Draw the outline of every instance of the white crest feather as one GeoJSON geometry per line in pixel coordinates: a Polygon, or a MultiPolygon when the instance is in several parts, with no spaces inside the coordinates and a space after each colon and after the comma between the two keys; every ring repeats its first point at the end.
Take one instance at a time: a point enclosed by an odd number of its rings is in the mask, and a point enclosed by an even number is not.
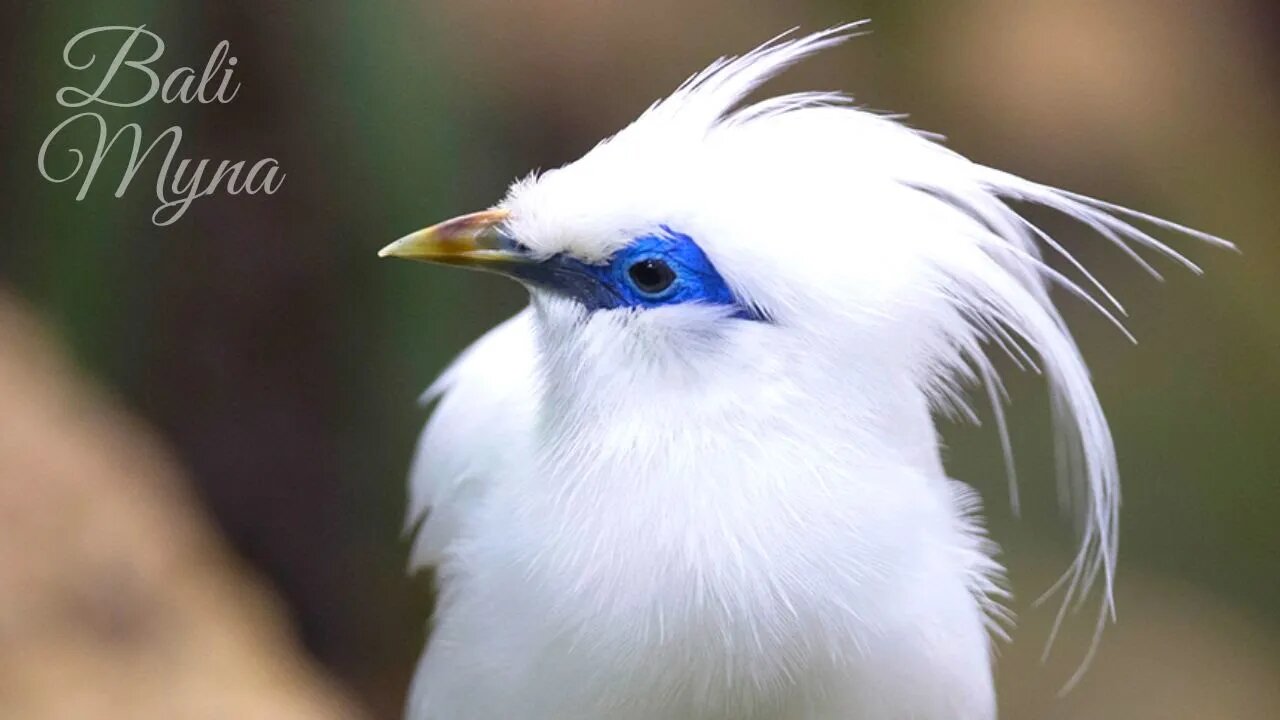
{"type": "MultiPolygon", "coordinates": [[[[1083,601],[1100,578],[1104,607],[1096,625],[1099,633],[1107,614],[1114,614],[1113,583],[1118,546],[1119,476],[1112,437],[1084,360],[1046,289],[1053,284],[1086,301],[1132,340],[1132,336],[1111,311],[1079,284],[1051,268],[1041,257],[1042,246],[1063,257],[1121,315],[1125,311],[1117,300],[1068,250],[1009,206],[1010,200],[1048,206],[1085,225],[1131,257],[1155,277],[1161,276],[1133,247],[1155,251],[1199,274],[1199,266],[1134,224],[1140,222],[1227,248],[1234,247],[1226,240],[1138,211],[1038,183],[974,163],[935,143],[933,135],[908,132],[883,135],[900,141],[884,153],[900,155],[891,170],[900,182],[958,210],[965,218],[954,217],[957,244],[931,260],[964,323],[947,326],[953,354],[939,353],[938,400],[955,395],[948,387],[955,380],[987,383],[1007,457],[1008,442],[1001,408],[1003,388],[983,349],[987,344],[1003,348],[1017,364],[1025,363],[1045,375],[1050,385],[1063,499],[1079,512],[1080,550],[1066,575],[1049,593],[1065,588],[1065,596],[1053,628],[1055,635],[1069,605],[1083,601]],[[1025,355],[1023,343],[1039,358],[1038,364],[1025,355]],[[978,372],[976,379],[968,368],[971,362],[978,372]]],[[[849,97],[832,93],[803,93],[772,98],[736,111],[732,107],[769,78],[807,56],[850,38],[865,25],[861,21],[794,40],[775,40],[741,58],[719,61],[689,80],[670,98],[652,109],[638,122],[686,123],[709,132],[718,127],[742,125],[817,107],[849,104],[849,97]]],[[[870,116],[850,107],[842,111],[866,121],[870,116]]],[[[874,121],[888,125],[896,121],[881,116],[874,121]]]]}

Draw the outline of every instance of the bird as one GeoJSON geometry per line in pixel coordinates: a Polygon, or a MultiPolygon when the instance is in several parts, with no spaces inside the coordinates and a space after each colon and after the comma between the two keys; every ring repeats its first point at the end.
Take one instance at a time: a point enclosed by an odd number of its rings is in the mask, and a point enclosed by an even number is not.
{"type": "Polygon", "coordinates": [[[866,32],[859,21],[806,35],[787,32],[740,56],[720,58],[572,163],[516,180],[498,204],[409,234],[380,250],[380,255],[498,273],[527,287],[530,303],[465,350],[423,396],[435,408],[420,437],[411,468],[407,519],[413,568],[435,568],[438,590],[430,636],[407,695],[407,720],[991,720],[997,716],[992,653],[1010,630],[1009,591],[974,488],[948,474],[938,442],[941,417],[974,417],[970,395],[985,388],[1012,472],[998,357],[1043,375],[1051,403],[1062,493],[1077,520],[1078,548],[1057,587],[1066,606],[1097,599],[1097,633],[1113,618],[1120,494],[1115,445],[1084,360],[1052,295],[1074,296],[1122,329],[1123,306],[1067,248],[1017,210],[1035,204],[1066,215],[1156,274],[1143,251],[1200,269],[1152,234],[1167,233],[1232,248],[1224,239],[1148,214],[1037,182],[972,161],[896,116],[864,110],[841,92],[799,92],[748,102],[747,96],[788,66],[866,32]]]}

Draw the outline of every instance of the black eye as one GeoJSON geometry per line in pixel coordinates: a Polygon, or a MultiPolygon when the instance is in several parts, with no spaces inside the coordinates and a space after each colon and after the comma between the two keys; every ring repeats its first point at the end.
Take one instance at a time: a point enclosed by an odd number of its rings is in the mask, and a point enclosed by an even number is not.
{"type": "Polygon", "coordinates": [[[628,274],[635,287],[642,293],[649,295],[658,295],[670,288],[676,278],[675,273],[667,263],[660,259],[648,258],[636,262],[628,268],[628,274]]]}

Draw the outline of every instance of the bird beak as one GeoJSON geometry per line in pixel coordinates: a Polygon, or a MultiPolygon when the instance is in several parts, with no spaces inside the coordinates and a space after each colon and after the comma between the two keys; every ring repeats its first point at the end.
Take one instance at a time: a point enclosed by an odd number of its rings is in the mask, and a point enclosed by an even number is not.
{"type": "Polygon", "coordinates": [[[381,249],[378,253],[380,257],[391,257],[509,273],[514,265],[523,265],[533,262],[527,251],[509,236],[501,226],[509,214],[507,210],[494,209],[464,215],[407,235],[381,249]]]}

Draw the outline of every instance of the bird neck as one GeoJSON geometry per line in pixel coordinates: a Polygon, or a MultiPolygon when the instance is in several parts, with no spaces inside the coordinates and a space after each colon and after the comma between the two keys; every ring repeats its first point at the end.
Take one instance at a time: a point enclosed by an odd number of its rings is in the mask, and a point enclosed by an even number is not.
{"type": "Polygon", "coordinates": [[[747,472],[789,476],[804,464],[824,468],[831,474],[879,472],[887,468],[939,477],[943,474],[935,429],[927,398],[908,369],[864,363],[857,378],[837,371],[810,353],[731,353],[716,358],[714,363],[678,364],[586,361],[566,351],[543,356],[541,437],[555,467],[564,469],[566,479],[573,482],[587,467],[625,483],[634,471],[684,482],[690,474],[747,472]],[[755,466],[743,464],[754,457],[755,466]]]}

